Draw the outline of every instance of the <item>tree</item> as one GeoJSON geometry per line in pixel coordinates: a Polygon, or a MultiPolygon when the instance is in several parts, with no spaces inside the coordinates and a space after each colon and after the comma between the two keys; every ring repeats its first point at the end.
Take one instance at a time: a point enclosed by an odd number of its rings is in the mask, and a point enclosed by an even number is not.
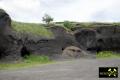
{"type": "Polygon", "coordinates": [[[42,21],[46,23],[48,26],[52,20],[53,22],[53,19],[50,15],[46,14],[42,17],[42,21]]]}

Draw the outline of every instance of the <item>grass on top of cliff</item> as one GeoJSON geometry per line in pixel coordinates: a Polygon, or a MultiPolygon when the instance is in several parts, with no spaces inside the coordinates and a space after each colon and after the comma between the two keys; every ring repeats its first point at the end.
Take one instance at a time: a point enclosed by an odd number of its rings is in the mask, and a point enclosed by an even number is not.
{"type": "Polygon", "coordinates": [[[30,67],[39,66],[43,64],[47,64],[52,63],[54,62],[48,58],[50,57],[46,56],[41,56],[33,55],[29,55],[31,56],[27,56],[27,57],[22,60],[24,61],[18,61],[10,63],[2,63],[4,62],[0,63],[0,70],[4,70],[13,69],[28,68],[30,67]]]}
{"type": "Polygon", "coordinates": [[[77,28],[75,27],[80,28],[78,27],[83,28],[95,28],[104,26],[105,27],[116,26],[120,26],[120,23],[118,22],[113,22],[109,23],[105,22],[78,22],[66,21],[68,22],[64,21],[66,22],[56,22],[55,24],[61,25],[68,29],[77,28]],[[68,25],[69,26],[64,26],[64,25],[68,25]]]}
{"type": "Polygon", "coordinates": [[[21,33],[28,33],[29,34],[30,33],[34,35],[42,36],[47,37],[53,37],[53,33],[45,27],[40,24],[34,23],[25,23],[12,21],[12,27],[16,32],[21,33]]]}
{"type": "Polygon", "coordinates": [[[117,53],[110,51],[104,51],[97,53],[97,56],[95,57],[100,58],[120,58],[120,54],[118,53],[117,53]]]}

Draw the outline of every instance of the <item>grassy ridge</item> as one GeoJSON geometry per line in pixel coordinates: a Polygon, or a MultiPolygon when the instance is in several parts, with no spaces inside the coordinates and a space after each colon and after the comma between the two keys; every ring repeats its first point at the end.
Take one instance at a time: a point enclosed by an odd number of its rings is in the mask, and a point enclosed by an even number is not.
{"type": "MultiPolygon", "coordinates": [[[[108,27],[111,26],[120,26],[120,23],[118,22],[114,23],[116,22],[106,23],[108,22],[76,22],[68,21],[72,24],[70,25],[74,27],[72,28],[76,27],[87,28],[94,28],[104,26],[108,27]]],[[[55,24],[63,25],[65,23],[63,22],[55,22],[55,24]]]]}
{"type": "Polygon", "coordinates": [[[48,37],[52,37],[53,35],[53,33],[49,30],[45,28],[45,27],[40,24],[30,23],[25,23],[17,22],[13,21],[12,24],[12,28],[16,31],[20,33],[20,32],[23,33],[33,33],[31,34],[36,35],[48,37]]]}

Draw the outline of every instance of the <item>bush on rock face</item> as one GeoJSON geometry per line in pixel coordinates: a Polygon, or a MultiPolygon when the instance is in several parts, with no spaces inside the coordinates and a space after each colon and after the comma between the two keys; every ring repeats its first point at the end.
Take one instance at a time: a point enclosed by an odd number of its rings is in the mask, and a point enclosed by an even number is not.
{"type": "Polygon", "coordinates": [[[65,26],[63,27],[67,27],[66,28],[71,30],[72,27],[73,29],[73,24],[69,21],[64,21],[63,25],[65,26]]]}

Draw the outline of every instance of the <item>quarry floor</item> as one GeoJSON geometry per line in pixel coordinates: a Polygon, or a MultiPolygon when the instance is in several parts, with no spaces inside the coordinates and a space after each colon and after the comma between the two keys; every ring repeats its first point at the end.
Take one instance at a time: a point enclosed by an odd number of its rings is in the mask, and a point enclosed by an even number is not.
{"type": "Polygon", "coordinates": [[[0,73],[0,80],[120,80],[120,59],[78,59],[76,60],[64,61],[51,64],[48,64],[35,67],[29,68],[20,69],[16,70],[1,70],[0,73]],[[105,67],[103,66],[112,67],[112,66],[115,67],[117,66],[119,69],[119,78],[111,78],[113,79],[107,78],[109,79],[103,78],[99,78],[98,75],[99,71],[99,67],[105,67]]]}

